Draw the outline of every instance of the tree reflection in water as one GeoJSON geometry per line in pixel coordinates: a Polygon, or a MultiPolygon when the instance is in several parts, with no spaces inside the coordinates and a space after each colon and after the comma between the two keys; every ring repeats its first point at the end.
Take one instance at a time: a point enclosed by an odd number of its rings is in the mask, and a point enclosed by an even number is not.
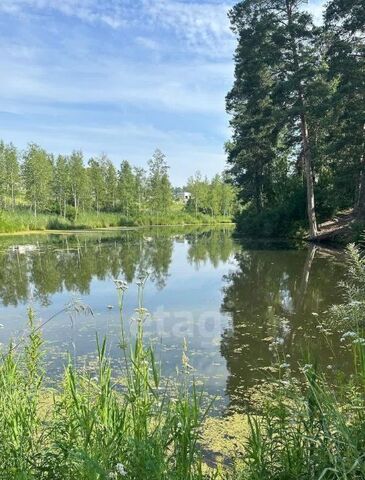
{"type": "Polygon", "coordinates": [[[160,289],[165,288],[172,257],[174,242],[185,240],[189,243],[188,262],[197,265],[207,261],[215,265],[220,261],[226,262],[233,250],[234,246],[229,227],[216,229],[192,228],[162,228],[150,230],[146,229],[125,231],[112,234],[51,235],[38,237],[26,236],[3,239],[0,243],[0,299],[4,306],[28,302],[31,297],[39,302],[44,306],[48,305],[53,294],[65,291],[77,294],[89,294],[92,278],[102,279],[122,277],[129,283],[134,282],[138,276],[148,271],[150,280],[160,289]]]}
{"type": "Polygon", "coordinates": [[[336,331],[329,341],[319,330],[318,323],[325,320],[325,312],[330,305],[339,301],[338,279],[343,278],[344,273],[343,252],[313,246],[300,250],[288,247],[279,250],[276,245],[272,248],[265,246],[246,249],[244,245],[242,251],[236,255],[237,268],[226,276],[221,311],[230,315],[229,327],[222,333],[221,352],[226,360],[228,369],[227,392],[230,398],[230,406],[235,409],[242,407],[248,397],[250,388],[271,377],[268,367],[276,361],[276,353],[279,349],[281,362],[288,363],[293,370],[297,370],[305,357],[318,364],[323,368],[327,368],[328,364],[347,360],[336,331]],[[276,338],[280,345],[278,349],[271,347],[276,338]]]}

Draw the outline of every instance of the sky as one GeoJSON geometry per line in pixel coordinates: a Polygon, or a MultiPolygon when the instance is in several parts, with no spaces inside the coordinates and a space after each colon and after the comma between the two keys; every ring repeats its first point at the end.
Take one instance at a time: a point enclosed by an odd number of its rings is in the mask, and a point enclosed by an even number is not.
{"type": "MultiPolygon", "coordinates": [[[[235,2],[228,0],[224,2],[212,0],[0,0],[0,40],[1,44],[0,67],[1,80],[0,99],[0,138],[23,149],[30,142],[36,142],[54,154],[69,153],[75,149],[82,149],[86,158],[105,153],[112,159],[117,167],[124,158],[137,166],[145,166],[157,147],[167,155],[172,182],[176,185],[183,185],[188,176],[199,170],[210,177],[225,168],[224,143],[230,138],[229,119],[225,112],[225,97],[233,82],[233,56],[235,41],[229,27],[227,12],[235,2]]],[[[323,0],[309,0],[309,8],[319,21],[323,0]]]]}

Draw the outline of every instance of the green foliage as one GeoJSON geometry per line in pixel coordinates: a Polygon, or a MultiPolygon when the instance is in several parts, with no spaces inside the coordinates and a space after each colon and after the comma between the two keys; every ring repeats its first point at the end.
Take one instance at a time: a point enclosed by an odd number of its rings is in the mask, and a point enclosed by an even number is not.
{"type": "Polygon", "coordinates": [[[34,144],[30,144],[24,156],[23,173],[26,199],[30,202],[30,204],[35,216],[37,216],[38,211],[46,210],[51,198],[51,189],[53,170],[52,162],[51,158],[44,149],[34,144]]]}
{"type": "Polygon", "coordinates": [[[236,219],[238,231],[244,236],[253,237],[273,238],[288,237],[294,237],[299,230],[306,227],[306,223],[302,213],[305,209],[305,193],[303,188],[295,188],[290,192],[288,192],[286,201],[265,209],[258,213],[250,206],[239,213],[236,219]]]}
{"type": "Polygon", "coordinates": [[[149,173],[147,191],[147,198],[149,209],[153,214],[158,216],[167,212],[168,212],[172,203],[172,187],[168,175],[169,166],[167,164],[165,155],[158,149],[157,149],[148,163],[149,167],[149,173]]]}
{"type": "Polygon", "coordinates": [[[204,203],[195,213],[195,218],[190,214],[191,208],[184,210],[183,204],[174,198],[168,174],[168,167],[165,156],[161,151],[157,150],[150,161],[148,174],[141,168],[133,168],[128,161],[123,161],[118,172],[106,155],[90,159],[85,167],[82,151],[74,151],[70,156],[60,155],[55,159],[39,146],[30,144],[24,154],[20,155],[12,144],[6,145],[0,141],[0,233],[52,229],[80,229],[117,226],[134,226],[197,223],[216,223],[224,215],[223,222],[230,221],[235,202],[235,191],[217,175],[206,191],[204,203]],[[26,212],[27,205],[35,218],[26,212]],[[208,219],[208,214],[215,217],[208,219]],[[10,208],[13,213],[8,215],[10,208]]]}
{"type": "Polygon", "coordinates": [[[349,329],[357,332],[365,329],[365,258],[363,252],[353,244],[349,244],[346,249],[347,255],[347,281],[342,284],[343,292],[343,303],[332,307],[331,311],[332,321],[336,328],[349,329]]]}
{"type": "Polygon", "coordinates": [[[6,145],[1,140],[0,145],[0,207],[5,208],[9,206],[14,210],[17,195],[19,191],[20,183],[20,168],[17,150],[12,144],[6,145]]]}
{"type": "Polygon", "coordinates": [[[235,81],[227,97],[227,112],[231,114],[232,140],[225,145],[233,182],[237,187],[242,206],[257,214],[257,220],[243,215],[239,218],[241,230],[260,230],[241,223],[248,221],[264,225],[266,230],[282,232],[284,224],[290,234],[296,229],[297,222],[309,225],[315,234],[316,215],[321,220],[332,216],[336,211],[354,207],[359,219],[365,215],[365,173],[363,104],[365,100],[364,9],[362,0],[347,1],[331,0],[327,3],[324,15],[325,25],[319,28],[313,25],[311,14],[303,8],[302,0],[250,0],[240,2],[232,8],[229,15],[233,31],[237,38],[235,57],[235,81]],[[291,205],[292,198],[300,197],[305,186],[307,203],[298,217],[291,205]],[[292,219],[284,212],[286,208],[294,213],[292,219]],[[280,212],[280,227],[276,226],[279,217],[280,212]]]}
{"type": "Polygon", "coordinates": [[[65,370],[62,383],[53,394],[45,389],[43,382],[42,358],[42,341],[31,311],[29,325],[30,331],[25,348],[20,352],[12,345],[4,352],[0,365],[0,454],[1,478],[5,480],[21,479],[100,480],[126,478],[138,480],[201,480],[214,477],[202,474],[202,462],[197,445],[201,425],[207,412],[203,407],[203,396],[198,393],[185,367],[181,375],[181,386],[176,388],[173,397],[162,379],[153,349],[144,345],[144,325],[148,315],[142,304],[142,289],[146,278],[140,280],[139,302],[134,321],[137,327],[135,339],[125,327],[123,312],[124,282],[116,279],[121,315],[121,331],[120,346],[124,363],[122,384],[115,380],[115,374],[106,355],[106,342],[97,340],[97,365],[94,377],[77,370],[69,363],[65,370]]]}
{"type": "Polygon", "coordinates": [[[191,195],[186,207],[189,212],[194,212],[197,218],[200,213],[209,214],[212,216],[226,216],[230,217],[234,213],[236,205],[236,193],[234,188],[224,176],[217,175],[210,181],[206,178],[203,179],[200,172],[196,172],[195,175],[188,179],[187,190],[191,195]]]}
{"type": "Polygon", "coordinates": [[[118,183],[118,193],[121,213],[128,218],[136,213],[138,204],[138,198],[137,179],[133,172],[132,168],[128,161],[123,161],[120,169],[118,183]]]}

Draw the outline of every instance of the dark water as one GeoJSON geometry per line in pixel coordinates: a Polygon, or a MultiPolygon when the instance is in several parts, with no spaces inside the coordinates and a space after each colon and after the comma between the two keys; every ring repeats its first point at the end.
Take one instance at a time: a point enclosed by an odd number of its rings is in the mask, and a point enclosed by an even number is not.
{"type": "Polygon", "coordinates": [[[130,284],[126,293],[125,318],[132,318],[137,304],[137,278],[146,270],[150,275],[144,291],[144,305],[152,313],[146,324],[146,335],[155,343],[166,375],[172,375],[181,362],[183,339],[187,340],[190,362],[198,378],[209,392],[220,396],[225,405],[236,408],[243,405],[248,390],[269,374],[268,368],[275,359],[276,342],[283,360],[295,370],[303,359],[309,357],[311,363],[317,362],[325,369],[335,371],[338,366],[343,370],[350,360],[337,335],[324,336],[319,325],[327,322],[327,308],[342,299],[338,282],[344,278],[344,254],[340,251],[277,243],[247,242],[232,238],[232,229],[227,227],[208,230],[197,228],[157,229],[72,235],[3,237],[0,241],[0,343],[5,344],[12,338],[18,341],[26,327],[26,310],[30,305],[36,310],[39,321],[45,321],[74,298],[80,299],[92,309],[94,315],[74,315],[64,312],[45,325],[42,332],[46,341],[48,369],[55,378],[61,372],[68,352],[79,366],[90,365],[94,358],[96,333],[107,338],[111,356],[118,362],[119,317],[114,278],[124,279],[130,284]]]}

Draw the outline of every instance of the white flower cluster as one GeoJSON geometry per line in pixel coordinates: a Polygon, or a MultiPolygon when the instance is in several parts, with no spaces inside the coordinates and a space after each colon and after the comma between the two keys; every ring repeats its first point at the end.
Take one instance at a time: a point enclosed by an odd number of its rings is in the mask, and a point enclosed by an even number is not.
{"type": "Polygon", "coordinates": [[[286,369],[290,368],[290,364],[288,363],[284,363],[280,365],[281,370],[282,369],[286,369]]]}
{"type": "Polygon", "coordinates": [[[126,291],[128,289],[128,285],[126,281],[118,279],[113,279],[115,285],[117,289],[117,290],[126,291]]]}
{"type": "Polygon", "coordinates": [[[123,464],[122,463],[118,463],[115,467],[115,471],[109,473],[108,478],[114,480],[118,479],[118,476],[123,476],[121,477],[127,476],[127,473],[123,464]]]}
{"type": "Polygon", "coordinates": [[[354,344],[365,345],[365,339],[359,336],[356,332],[352,331],[348,331],[343,334],[340,340],[342,342],[343,342],[348,339],[352,339],[352,343],[354,344]]]}
{"type": "Polygon", "coordinates": [[[313,367],[313,365],[311,364],[306,364],[300,369],[304,374],[306,373],[312,369],[313,367]]]}
{"type": "Polygon", "coordinates": [[[276,347],[281,346],[284,344],[284,338],[282,337],[277,337],[273,339],[269,346],[269,350],[271,350],[276,347]]]}

